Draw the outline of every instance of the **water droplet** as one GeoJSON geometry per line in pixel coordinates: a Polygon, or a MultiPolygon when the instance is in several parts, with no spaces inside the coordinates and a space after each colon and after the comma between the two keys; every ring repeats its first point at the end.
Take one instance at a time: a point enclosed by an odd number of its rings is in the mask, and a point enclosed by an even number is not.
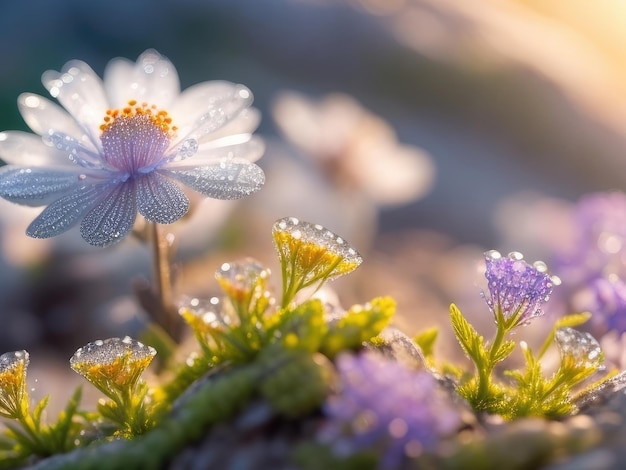
{"type": "Polygon", "coordinates": [[[602,355],[602,351],[600,346],[596,339],[588,332],[582,332],[569,327],[558,328],[555,335],[555,339],[559,347],[562,356],[572,356],[577,362],[581,363],[586,367],[600,366],[602,355]]]}
{"type": "Polygon", "coordinates": [[[123,339],[117,338],[112,338],[104,340],[97,340],[82,347],[77,350],[70,360],[70,364],[72,367],[84,365],[101,365],[111,363],[130,352],[132,359],[137,360],[155,356],[157,350],[127,336],[123,339]]]}
{"type": "Polygon", "coordinates": [[[195,155],[198,149],[198,143],[196,139],[190,138],[183,141],[177,150],[177,156],[181,159],[185,159],[195,155]]]}

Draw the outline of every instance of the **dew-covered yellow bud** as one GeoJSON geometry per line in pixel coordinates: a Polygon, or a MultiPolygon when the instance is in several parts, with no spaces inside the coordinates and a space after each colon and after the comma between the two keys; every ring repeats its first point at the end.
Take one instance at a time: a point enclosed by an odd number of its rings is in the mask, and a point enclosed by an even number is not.
{"type": "Polygon", "coordinates": [[[236,312],[240,316],[240,321],[245,320],[241,317],[247,317],[255,315],[261,315],[269,305],[273,304],[273,300],[267,286],[270,273],[269,269],[264,268],[260,263],[251,258],[247,258],[242,261],[223,263],[221,267],[217,270],[215,276],[220,286],[226,295],[231,301],[236,312]]]}
{"type": "Polygon", "coordinates": [[[361,264],[362,259],[358,252],[346,243],[342,238],[320,225],[301,221],[293,217],[289,217],[278,220],[273,227],[273,236],[275,245],[278,252],[283,278],[283,306],[289,302],[300,289],[327,281],[348,273],[357,268],[361,264]]]}
{"type": "Polygon", "coordinates": [[[78,349],[70,360],[71,368],[84,377],[103,393],[112,398],[118,396],[119,392],[127,392],[131,391],[144,371],[149,365],[156,354],[155,349],[127,336],[123,338],[112,338],[104,340],[98,340],[78,349]]]}
{"type": "Polygon", "coordinates": [[[28,399],[26,391],[26,373],[29,362],[29,355],[27,351],[23,350],[19,351],[9,352],[0,355],[0,415],[12,419],[18,419],[24,416],[28,408],[28,399]]]}
{"type": "Polygon", "coordinates": [[[239,322],[229,314],[223,310],[222,302],[217,297],[213,297],[208,300],[203,300],[195,298],[189,299],[182,303],[179,309],[179,313],[185,321],[191,328],[199,342],[203,347],[210,346],[214,343],[220,344],[222,335],[223,335],[239,322]]]}

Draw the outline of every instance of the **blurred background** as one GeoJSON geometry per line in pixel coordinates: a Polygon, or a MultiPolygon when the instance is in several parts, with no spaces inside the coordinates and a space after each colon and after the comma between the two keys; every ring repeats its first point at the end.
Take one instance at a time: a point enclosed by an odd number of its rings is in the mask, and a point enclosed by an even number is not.
{"type": "MultiPolygon", "coordinates": [[[[27,130],[16,108],[17,95],[25,91],[46,94],[39,77],[47,69],[59,70],[70,59],[84,59],[100,76],[109,60],[120,55],[133,60],[147,48],[155,48],[176,65],[183,89],[200,81],[220,79],[243,83],[251,89],[264,118],[258,131],[268,143],[261,165],[267,173],[266,187],[253,197],[239,203],[207,201],[196,212],[204,213],[175,229],[178,239],[178,292],[209,297],[216,289],[212,273],[223,262],[246,254],[272,265],[271,223],[287,214],[324,225],[350,241],[366,258],[362,268],[337,286],[343,303],[364,302],[377,295],[393,294],[399,302],[398,324],[411,334],[437,323],[447,328],[447,305],[452,301],[487,318],[479,296],[483,250],[519,250],[533,260],[568,242],[567,227],[573,204],[584,194],[625,187],[626,99],[626,7],[621,0],[605,0],[591,4],[583,0],[255,0],[140,0],[27,0],[5,4],[0,19],[0,129],[27,130]]],[[[46,370],[44,358],[35,359],[37,350],[51,351],[64,361],[81,345],[98,338],[136,334],[145,319],[133,295],[133,284],[151,278],[149,251],[132,238],[107,251],[90,248],[73,232],[47,241],[27,239],[23,231],[38,211],[3,203],[0,207],[0,320],[0,351],[29,348],[32,360],[46,370]]]]}

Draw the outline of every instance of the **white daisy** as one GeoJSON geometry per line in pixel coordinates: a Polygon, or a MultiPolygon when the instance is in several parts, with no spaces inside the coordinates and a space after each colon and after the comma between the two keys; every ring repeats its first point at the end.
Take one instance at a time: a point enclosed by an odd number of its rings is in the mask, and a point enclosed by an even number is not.
{"type": "Polygon", "coordinates": [[[94,246],[106,246],[119,241],[131,231],[138,212],[149,221],[165,224],[179,220],[189,209],[189,201],[178,183],[209,197],[219,199],[237,199],[258,191],[264,183],[264,172],[253,162],[262,156],[264,149],[262,141],[250,133],[258,126],[259,113],[250,107],[253,95],[245,86],[222,81],[201,82],[181,92],[177,73],[170,61],[153,50],[147,50],[134,62],[119,58],[109,62],[102,81],[86,63],[77,60],[67,63],[61,72],[47,71],[42,78],[43,84],[62,107],[43,97],[29,93],[21,94],[17,102],[24,120],[37,135],[16,131],[0,132],[0,157],[8,164],[0,169],[0,197],[16,203],[32,206],[47,206],[27,229],[28,236],[46,239],[66,231],[80,222],[81,236],[94,246]]]}

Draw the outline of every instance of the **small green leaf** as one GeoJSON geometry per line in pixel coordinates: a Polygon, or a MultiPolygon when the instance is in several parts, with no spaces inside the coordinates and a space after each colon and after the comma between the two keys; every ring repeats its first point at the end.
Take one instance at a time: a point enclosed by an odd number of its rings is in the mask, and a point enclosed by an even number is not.
{"type": "Polygon", "coordinates": [[[480,368],[488,363],[487,355],[484,344],[484,340],[473,327],[465,318],[455,304],[451,304],[450,309],[451,323],[456,337],[462,348],[468,357],[473,360],[477,367],[480,368]]]}
{"type": "Polygon", "coordinates": [[[30,436],[17,427],[17,425],[12,422],[3,423],[7,429],[5,430],[6,435],[12,439],[18,444],[26,450],[27,454],[31,454],[36,453],[36,447],[32,440],[30,436]]]}
{"type": "Polygon", "coordinates": [[[433,327],[425,330],[417,334],[414,338],[414,340],[421,350],[423,354],[426,358],[432,357],[434,352],[434,346],[438,337],[439,332],[437,327],[433,327]]]}
{"type": "Polygon", "coordinates": [[[34,421],[36,429],[40,429],[41,424],[41,420],[42,414],[48,403],[49,399],[49,395],[46,395],[38,402],[33,411],[32,417],[34,421]]]}
{"type": "Polygon", "coordinates": [[[583,312],[579,313],[567,315],[556,320],[554,327],[555,332],[558,328],[566,327],[573,327],[581,325],[587,322],[592,316],[590,312],[583,312]]]}
{"type": "Polygon", "coordinates": [[[493,364],[497,364],[507,358],[513,351],[516,343],[513,341],[506,341],[500,345],[496,354],[492,358],[493,364]]]}
{"type": "Polygon", "coordinates": [[[74,417],[77,413],[79,404],[82,397],[82,387],[78,386],[68,402],[64,410],[60,413],[56,424],[51,427],[51,433],[57,445],[60,447],[59,452],[70,450],[72,442],[68,438],[74,417]]]}

